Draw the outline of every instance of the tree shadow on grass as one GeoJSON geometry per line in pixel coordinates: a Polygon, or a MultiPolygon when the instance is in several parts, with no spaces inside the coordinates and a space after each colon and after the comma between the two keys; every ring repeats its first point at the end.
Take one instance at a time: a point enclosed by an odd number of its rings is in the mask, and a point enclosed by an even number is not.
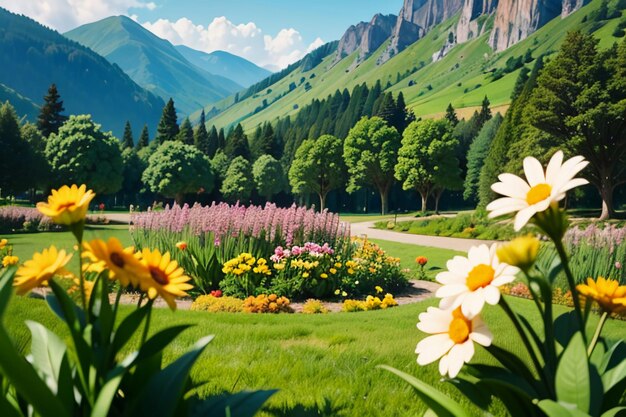
{"type": "Polygon", "coordinates": [[[346,408],[342,407],[333,406],[329,399],[325,398],[321,404],[307,405],[303,405],[299,404],[285,408],[276,406],[264,407],[263,411],[268,414],[275,417],[332,417],[336,416],[346,408]]]}

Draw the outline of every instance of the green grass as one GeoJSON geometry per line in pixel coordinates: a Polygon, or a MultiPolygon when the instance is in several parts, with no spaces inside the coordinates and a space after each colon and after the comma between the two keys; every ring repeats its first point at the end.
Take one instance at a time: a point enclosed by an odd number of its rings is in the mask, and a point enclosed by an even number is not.
{"type": "MultiPolygon", "coordinates": [[[[436,364],[420,367],[416,364],[415,345],[423,336],[415,327],[419,313],[436,302],[431,300],[382,311],[320,315],[257,315],[179,311],[175,313],[162,309],[155,310],[153,331],[166,326],[188,323],[195,325],[182,334],[165,353],[165,361],[169,362],[185,351],[200,337],[211,334],[216,337],[200,358],[192,373],[193,379],[209,382],[200,389],[204,395],[249,389],[280,389],[267,405],[263,416],[289,416],[306,408],[314,416],[378,416],[393,417],[421,415],[425,408],[412,390],[403,381],[375,366],[381,364],[387,364],[418,377],[444,391],[464,405],[468,404],[451,385],[441,383],[436,364]]],[[[30,338],[23,320],[36,320],[53,327],[55,331],[64,333],[63,327],[42,301],[17,297],[12,301],[4,320],[18,347],[27,352],[30,338]]],[[[495,343],[521,354],[521,346],[508,320],[497,307],[487,307],[484,318],[495,336],[495,343]]],[[[512,308],[522,313],[534,326],[541,326],[531,301],[509,297],[512,308]]],[[[621,338],[626,330],[626,322],[609,320],[604,335],[613,339],[621,338]]],[[[493,363],[484,350],[477,346],[476,362],[493,363]]],[[[504,410],[494,406],[491,411],[497,416],[505,415],[504,410]]],[[[566,311],[562,306],[556,306],[556,313],[566,311]]]]}
{"type": "Polygon", "coordinates": [[[425,268],[427,277],[433,281],[440,269],[445,269],[447,261],[456,255],[463,255],[464,253],[452,250],[421,246],[377,239],[368,239],[372,242],[377,244],[391,256],[400,258],[401,262],[401,269],[408,270],[407,275],[410,279],[418,279],[417,275],[419,268],[415,261],[416,256],[424,256],[428,258],[428,263],[425,268]],[[438,269],[428,270],[433,267],[438,269]]]}
{"type": "MultiPolygon", "coordinates": [[[[394,214],[388,214],[384,215],[376,214],[370,214],[348,213],[340,213],[340,220],[346,222],[353,223],[368,222],[372,221],[393,220],[396,215],[394,214]]],[[[416,216],[417,212],[398,213],[398,217],[416,216]]]]}

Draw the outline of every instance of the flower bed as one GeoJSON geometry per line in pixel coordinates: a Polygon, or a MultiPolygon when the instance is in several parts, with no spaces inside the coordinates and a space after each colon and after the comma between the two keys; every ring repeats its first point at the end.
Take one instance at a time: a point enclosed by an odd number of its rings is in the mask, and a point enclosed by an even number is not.
{"type": "Polygon", "coordinates": [[[60,230],[60,228],[56,226],[51,222],[50,218],[45,216],[35,208],[12,206],[7,206],[5,207],[0,207],[0,233],[10,233],[18,231],[34,232],[37,231],[49,231],[55,229],[60,230]]]}

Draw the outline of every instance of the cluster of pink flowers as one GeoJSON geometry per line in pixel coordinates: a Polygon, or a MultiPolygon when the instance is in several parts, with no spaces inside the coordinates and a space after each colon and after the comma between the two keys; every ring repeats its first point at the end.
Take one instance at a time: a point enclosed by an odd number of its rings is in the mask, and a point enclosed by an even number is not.
{"type": "Polygon", "coordinates": [[[615,249],[615,247],[621,245],[624,241],[626,237],[626,228],[622,227],[618,227],[612,224],[607,225],[603,228],[599,228],[596,224],[591,224],[584,229],[580,229],[575,227],[571,228],[566,232],[565,241],[570,245],[577,246],[582,243],[595,248],[608,248],[611,254],[615,249]]]}
{"type": "Polygon", "coordinates": [[[4,207],[0,207],[0,229],[9,231],[12,230],[20,230],[24,228],[26,223],[30,223],[36,226],[42,225],[40,226],[47,230],[52,224],[51,220],[47,217],[43,216],[36,208],[21,207],[15,206],[8,206],[4,207]]]}
{"type": "Polygon", "coordinates": [[[179,232],[186,230],[195,235],[212,233],[217,244],[227,238],[243,235],[275,242],[279,242],[287,247],[301,242],[312,241],[323,241],[334,242],[339,239],[349,238],[350,234],[349,223],[339,222],[339,216],[326,210],[320,213],[305,207],[297,207],[295,204],[288,208],[280,208],[270,202],[263,206],[230,205],[225,203],[214,203],[208,206],[197,204],[191,207],[187,205],[168,207],[161,211],[131,212],[131,222],[135,228],[145,230],[179,232]]]}
{"type": "Polygon", "coordinates": [[[312,242],[307,242],[302,246],[294,246],[290,249],[285,249],[281,246],[276,247],[273,254],[270,258],[272,261],[277,263],[292,256],[298,256],[304,254],[308,254],[314,257],[321,257],[325,255],[334,255],[334,251],[327,242],[322,245],[312,242]]]}

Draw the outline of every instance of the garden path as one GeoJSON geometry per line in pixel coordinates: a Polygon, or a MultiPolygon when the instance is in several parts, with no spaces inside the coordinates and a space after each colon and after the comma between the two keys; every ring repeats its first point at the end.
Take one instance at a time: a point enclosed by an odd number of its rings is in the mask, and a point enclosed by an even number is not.
{"type": "MultiPolygon", "coordinates": [[[[355,236],[365,236],[369,238],[392,241],[397,242],[422,246],[441,248],[467,252],[471,247],[483,244],[490,245],[496,241],[456,238],[435,236],[419,235],[379,229],[374,229],[375,221],[351,223],[351,234],[355,236]]],[[[396,221],[406,221],[415,220],[415,217],[398,217],[396,221]]]]}

